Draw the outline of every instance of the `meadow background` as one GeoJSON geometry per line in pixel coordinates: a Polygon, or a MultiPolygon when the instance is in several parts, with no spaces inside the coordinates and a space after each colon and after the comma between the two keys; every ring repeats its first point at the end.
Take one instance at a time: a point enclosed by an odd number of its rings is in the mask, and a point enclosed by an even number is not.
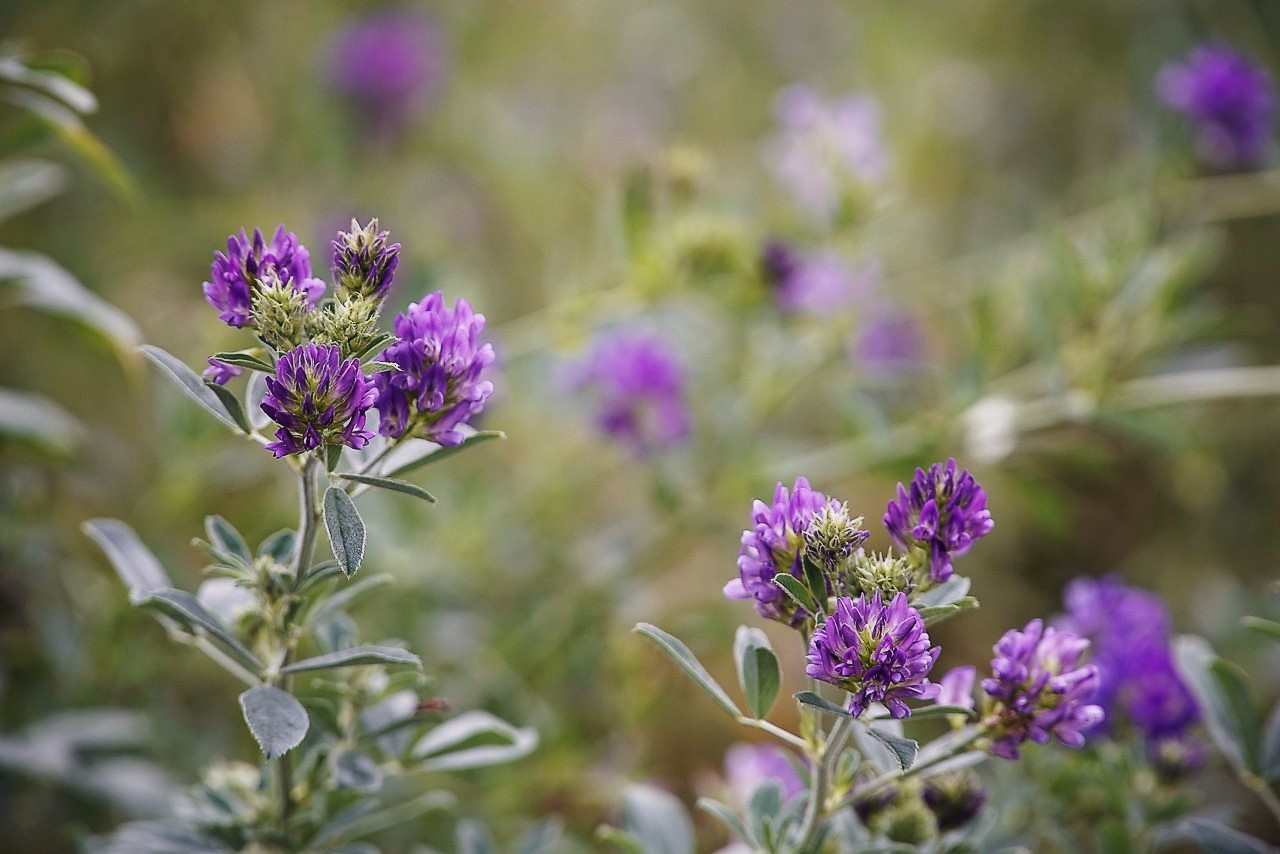
{"type": "MultiPolygon", "coordinates": [[[[392,306],[438,288],[485,313],[499,360],[483,425],[509,437],[429,470],[434,507],[371,495],[369,567],[396,575],[395,595],[361,606],[360,622],[421,652],[438,694],[460,708],[484,707],[541,733],[540,749],[516,764],[457,775],[463,810],[507,837],[534,818],[556,813],[581,840],[614,814],[626,780],[653,780],[688,798],[715,787],[727,746],[743,737],[629,629],[640,618],[674,630],[731,683],[730,636],[750,608],[723,598],[752,500],[801,474],[867,517],[882,548],[884,503],[917,466],[955,455],[985,486],[997,528],[965,570],[981,586],[982,610],[938,627],[944,666],[981,661],[1004,628],[1061,610],[1061,588],[1074,576],[1113,573],[1165,596],[1179,629],[1203,634],[1249,670],[1256,696],[1275,697],[1280,661],[1243,641],[1238,616],[1280,613],[1265,585],[1280,575],[1280,384],[1264,373],[1245,396],[1216,387],[1174,402],[1141,398],[1144,377],[1280,363],[1280,171],[1213,172],[1197,164],[1188,127],[1156,95],[1158,69],[1216,37],[1280,73],[1280,7],[1263,0],[879,3],[827,2],[437,2],[416,7],[434,33],[429,80],[400,121],[380,124],[333,81],[334,33],[366,5],[340,2],[197,3],[6,0],[0,4],[0,39],[83,57],[101,106],[87,123],[125,167],[128,192],[52,141],[39,152],[69,168],[65,192],[0,223],[0,246],[42,252],[134,319],[142,336],[195,364],[234,343],[199,292],[212,254],[236,228],[288,224],[324,270],[328,239],[351,218],[377,216],[404,248],[392,306]],[[769,166],[778,94],[793,84],[876,99],[886,169],[833,224],[807,220],[769,166]],[[691,423],[686,437],[640,451],[597,429],[592,394],[573,379],[599,342],[620,329],[661,339],[682,368],[691,423]],[[781,308],[758,259],[772,237],[876,271],[876,293],[836,312],[804,313],[781,308]],[[914,344],[905,365],[859,357],[873,301],[908,317],[914,344]],[[1022,419],[1012,442],[999,423],[1012,399],[1022,419]]],[[[63,445],[0,437],[0,732],[16,732],[57,710],[108,707],[146,713],[146,757],[185,783],[212,757],[255,753],[232,709],[237,687],[193,652],[165,648],[161,629],[136,613],[78,525],[93,515],[126,517],[186,586],[197,584],[202,561],[188,543],[210,512],[229,516],[253,542],[291,521],[292,487],[156,378],[137,356],[55,317],[0,302],[0,354],[5,386],[47,396],[80,422],[78,441],[63,445]]],[[[153,771],[136,767],[139,800],[130,807],[47,773],[0,772],[0,816],[15,850],[62,851],[148,803],[153,771]]],[[[388,851],[418,839],[447,847],[450,819],[428,818],[389,837],[388,851]]],[[[785,686],[798,691],[803,674],[796,654],[785,686]]]]}

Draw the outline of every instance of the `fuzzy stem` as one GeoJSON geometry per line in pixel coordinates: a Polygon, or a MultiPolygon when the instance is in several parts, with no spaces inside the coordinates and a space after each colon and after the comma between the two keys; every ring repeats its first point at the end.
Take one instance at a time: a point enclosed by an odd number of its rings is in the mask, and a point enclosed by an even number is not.
{"type": "MultiPolygon", "coordinates": [[[[834,759],[844,747],[854,719],[841,717],[833,726],[826,740],[810,756],[812,774],[805,814],[800,829],[797,852],[807,852],[816,842],[826,815],[827,790],[829,785],[834,759]]],[[[815,716],[819,714],[815,709],[815,716]]]]}

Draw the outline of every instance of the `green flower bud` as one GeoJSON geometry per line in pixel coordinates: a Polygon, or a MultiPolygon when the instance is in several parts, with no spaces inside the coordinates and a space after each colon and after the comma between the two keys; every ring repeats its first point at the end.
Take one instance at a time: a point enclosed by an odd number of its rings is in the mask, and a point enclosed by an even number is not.
{"type": "Polygon", "coordinates": [[[309,324],[312,342],[321,345],[338,345],[344,359],[361,354],[379,335],[378,325],[380,304],[375,298],[357,296],[349,298],[340,297],[327,307],[314,313],[309,324]]]}
{"type": "Polygon", "coordinates": [[[258,280],[251,297],[253,323],[262,339],[279,350],[293,349],[303,343],[307,319],[312,310],[305,293],[284,282],[273,272],[268,272],[263,278],[258,280]]]}
{"type": "Polygon", "coordinates": [[[817,565],[832,573],[842,568],[869,536],[869,532],[863,528],[863,517],[850,517],[847,504],[843,504],[834,509],[829,505],[825,506],[814,518],[804,533],[806,556],[817,565]]]}
{"type": "Polygon", "coordinates": [[[871,596],[878,590],[884,600],[888,600],[900,591],[910,596],[915,590],[915,571],[909,559],[890,552],[883,554],[874,553],[866,554],[861,552],[854,556],[852,569],[849,575],[849,586],[853,591],[871,596]]]}

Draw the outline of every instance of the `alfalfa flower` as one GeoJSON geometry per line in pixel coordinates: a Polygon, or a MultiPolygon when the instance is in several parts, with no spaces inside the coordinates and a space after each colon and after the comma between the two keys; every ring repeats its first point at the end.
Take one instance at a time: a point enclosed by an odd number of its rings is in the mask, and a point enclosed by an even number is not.
{"type": "Polygon", "coordinates": [[[749,804],[752,796],[761,785],[771,782],[778,784],[784,802],[788,801],[805,790],[805,783],[795,765],[782,748],[770,743],[735,743],[726,751],[724,759],[725,780],[737,803],[744,807],[749,804]]]}
{"type": "Polygon", "coordinates": [[[376,396],[372,382],[362,374],[359,362],[354,358],[343,361],[338,346],[306,344],[284,354],[277,363],[275,375],[266,377],[266,390],[261,409],[279,425],[275,441],[266,446],[277,458],[323,448],[328,445],[345,445],[355,449],[363,448],[375,435],[365,428],[367,411],[373,406],[376,396]]]}
{"type": "Polygon", "coordinates": [[[906,718],[911,710],[903,700],[932,698],[938,694],[938,687],[928,682],[927,677],[939,654],[939,647],[931,645],[923,618],[908,602],[906,594],[900,593],[886,604],[878,592],[872,597],[838,597],[834,611],[814,632],[807,658],[806,674],[810,677],[831,683],[850,692],[849,712],[856,717],[864,714],[871,703],[883,703],[895,719],[906,718]]]}
{"type": "Polygon", "coordinates": [[[301,305],[308,311],[318,302],[326,288],[324,281],[312,276],[308,250],[297,241],[297,236],[280,225],[268,243],[259,229],[254,230],[251,240],[243,229],[228,238],[226,253],[215,251],[210,280],[203,283],[203,292],[208,302],[219,311],[220,320],[235,328],[255,327],[254,298],[267,281],[276,286],[297,291],[301,297],[301,305]]]}
{"type": "Polygon", "coordinates": [[[644,454],[683,440],[690,431],[690,418],[685,397],[685,381],[684,371],[669,347],[655,337],[630,333],[619,333],[600,340],[586,359],[575,370],[575,384],[596,397],[596,422],[604,433],[620,441],[638,453],[644,454]]]}
{"type": "Polygon", "coordinates": [[[341,297],[348,299],[355,297],[367,297],[379,302],[386,297],[399,261],[400,243],[389,243],[389,231],[380,230],[379,222],[375,217],[364,227],[353,219],[349,231],[340,231],[331,244],[333,256],[332,262],[334,281],[341,297]]]}
{"type": "Polygon", "coordinates": [[[474,313],[465,299],[458,299],[453,308],[446,307],[442,293],[438,291],[415,303],[396,319],[394,329],[398,340],[383,351],[378,360],[396,365],[398,369],[374,375],[381,434],[394,438],[408,435],[450,446],[460,444],[466,436],[458,429],[482,411],[493,390],[493,383],[484,378],[485,370],[496,358],[492,346],[479,340],[485,324],[484,315],[474,313]]]}
{"type": "Polygon", "coordinates": [[[241,375],[244,371],[238,367],[218,360],[210,356],[207,360],[209,366],[201,373],[208,381],[220,386],[241,375]]]}
{"type": "Polygon", "coordinates": [[[966,553],[974,542],[991,531],[994,525],[990,512],[986,508],[986,493],[967,470],[958,470],[954,458],[944,464],[934,464],[927,472],[918,467],[909,490],[902,483],[898,484],[896,501],[889,502],[883,522],[894,541],[902,548],[920,550],[928,561],[930,580],[940,583],[950,578],[953,572],[952,559],[966,553]]]}
{"type": "Polygon", "coordinates": [[[992,662],[993,676],[983,680],[982,687],[988,698],[983,726],[992,740],[991,753],[1002,758],[1014,760],[1020,758],[1020,745],[1027,741],[1042,744],[1054,737],[1068,747],[1081,747],[1085,740],[1084,732],[1104,720],[1103,708],[1091,702],[1099,685],[1098,668],[1092,664],[1082,664],[1081,660],[1090,645],[1088,640],[1072,633],[1045,627],[1042,620],[1031,620],[1022,631],[1010,629],[994,647],[995,657],[992,662]]]}
{"type": "Polygon", "coordinates": [[[1227,170],[1254,167],[1263,163],[1270,148],[1275,96],[1271,76],[1264,68],[1223,43],[1199,46],[1182,62],[1169,64],[1161,70],[1157,79],[1157,89],[1164,102],[1187,117],[1193,125],[1197,155],[1212,169],[1227,170]]]}
{"type": "Polygon", "coordinates": [[[799,477],[790,491],[781,483],[777,484],[771,504],[755,500],[752,509],[752,526],[743,532],[737,565],[739,575],[724,586],[724,594],[730,599],[752,599],[759,614],[763,617],[797,625],[810,615],[794,603],[772,580],[780,573],[788,573],[797,578],[803,578],[802,555],[805,535],[815,517],[827,507],[839,510],[841,504],[813,489],[805,478],[799,477]]]}

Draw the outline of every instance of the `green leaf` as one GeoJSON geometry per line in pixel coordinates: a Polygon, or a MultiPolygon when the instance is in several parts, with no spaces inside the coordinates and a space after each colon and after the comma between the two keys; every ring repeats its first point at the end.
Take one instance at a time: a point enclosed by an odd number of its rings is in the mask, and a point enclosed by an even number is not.
{"type": "Polygon", "coordinates": [[[383,474],[388,477],[397,477],[424,466],[438,462],[485,442],[495,439],[505,439],[505,434],[500,431],[479,431],[468,436],[457,446],[440,446],[420,440],[413,442],[407,442],[388,457],[383,474]]]}
{"type": "Polygon", "coordinates": [[[845,708],[834,704],[812,691],[805,690],[794,695],[796,700],[802,704],[815,708],[833,715],[851,718],[855,717],[845,708]]]}
{"type": "Polygon", "coordinates": [[[806,557],[802,561],[805,585],[809,591],[812,600],[816,606],[816,610],[810,610],[811,614],[825,614],[828,600],[828,593],[826,577],[821,568],[806,557]]]}
{"type": "Polygon", "coordinates": [[[497,854],[498,850],[496,844],[488,828],[479,822],[471,819],[465,819],[459,822],[455,830],[455,854],[497,854]]]}
{"type": "Polygon", "coordinates": [[[65,170],[56,164],[34,160],[21,160],[0,165],[0,221],[37,205],[58,194],[66,185],[65,170]]]}
{"type": "Polygon", "coordinates": [[[626,831],[639,841],[645,854],[694,854],[694,833],[691,820],[680,801],[669,793],[651,786],[634,784],[627,788],[623,801],[623,824],[626,831]]]}
{"type": "MultiPolygon", "coordinates": [[[[309,617],[307,622],[311,624],[320,623],[337,612],[347,607],[358,598],[379,587],[387,585],[394,581],[394,576],[385,573],[364,578],[344,588],[337,591],[320,603],[309,617]]],[[[312,576],[308,576],[307,583],[315,575],[314,570],[312,576]]]]}
{"type": "Polygon", "coordinates": [[[140,605],[157,607],[164,612],[206,632],[240,663],[257,676],[265,668],[252,652],[230,633],[217,616],[206,608],[191,593],[175,588],[163,588],[152,592],[140,605]]]}
{"type": "Polygon", "coordinates": [[[217,515],[206,516],[205,523],[205,530],[211,544],[221,551],[234,555],[252,567],[254,560],[253,555],[244,539],[234,527],[222,517],[217,515]]]}
{"type": "Polygon", "coordinates": [[[436,503],[437,499],[431,493],[416,485],[402,480],[345,472],[336,472],[332,475],[352,482],[364,484],[401,493],[415,497],[431,503],[436,503]]]}
{"type": "Polygon", "coordinates": [[[563,834],[563,823],[559,818],[551,817],[538,821],[522,839],[517,854],[553,854],[554,847],[560,842],[563,834]]]}
{"type": "Polygon", "coordinates": [[[262,431],[274,422],[261,408],[266,392],[265,375],[255,372],[250,375],[246,387],[246,414],[252,427],[256,430],[262,431]]]}
{"type": "Polygon", "coordinates": [[[1260,763],[1260,772],[1265,781],[1273,784],[1280,780],[1280,701],[1277,701],[1268,716],[1263,735],[1260,763]]]}
{"type": "MultiPolygon", "coordinates": [[[[960,715],[971,720],[976,719],[977,713],[973,708],[957,705],[933,705],[911,709],[910,719],[915,720],[941,716],[960,715]]],[[[876,715],[867,715],[866,720],[875,720],[887,718],[890,714],[886,711],[876,715]]]]}
{"type": "Polygon", "coordinates": [[[129,590],[130,599],[135,605],[143,602],[155,591],[171,587],[171,582],[160,562],[140,540],[130,526],[120,520],[100,518],[86,521],[81,528],[104,552],[119,576],[129,590]]]}
{"type": "Polygon", "coordinates": [[[326,472],[332,472],[338,465],[341,459],[343,450],[343,446],[339,444],[329,444],[324,447],[325,455],[326,472]]]}
{"type": "Polygon", "coordinates": [[[330,486],[324,494],[323,503],[324,519],[334,557],[349,579],[358,571],[363,558],[366,542],[366,531],[362,520],[352,500],[344,490],[330,486]]]}
{"type": "Polygon", "coordinates": [[[377,792],[383,783],[383,773],[379,766],[368,754],[355,749],[345,748],[331,755],[331,760],[335,783],[339,789],[347,789],[367,793],[377,792]]]}
{"type": "Polygon", "coordinates": [[[85,429],[77,419],[56,403],[39,395],[4,389],[0,389],[0,435],[15,438],[53,454],[64,456],[71,454],[82,442],[86,434],[85,429]]]}
{"type": "Polygon", "coordinates": [[[220,385],[206,380],[205,384],[214,392],[240,430],[246,434],[252,433],[252,427],[238,398],[232,391],[220,385]]]}
{"type": "Polygon", "coordinates": [[[740,840],[751,848],[759,848],[759,842],[740,819],[727,805],[710,798],[702,797],[697,801],[696,806],[703,811],[719,820],[730,832],[734,838],[740,840]]]}
{"type": "Polygon", "coordinates": [[[367,375],[371,375],[383,372],[400,370],[400,366],[394,363],[378,361],[371,361],[363,364],[362,368],[367,375]]]}
{"type": "Polygon", "coordinates": [[[384,333],[376,338],[363,349],[359,353],[355,354],[356,358],[363,360],[371,355],[379,353],[390,344],[397,340],[395,335],[384,333]]]}
{"type": "Polygon", "coordinates": [[[813,599],[808,588],[804,583],[787,573],[779,573],[773,577],[773,583],[779,587],[800,607],[810,614],[818,613],[819,609],[813,599]]]}
{"type": "Polygon", "coordinates": [[[298,661],[280,669],[281,674],[289,674],[308,671],[377,664],[391,664],[410,665],[421,669],[421,662],[418,656],[402,648],[387,646],[367,645],[337,651],[298,661]]]}
{"type": "Polygon", "coordinates": [[[275,532],[262,541],[259,546],[258,555],[262,557],[268,557],[280,564],[287,564],[293,555],[296,539],[295,531],[287,528],[275,532]]]}
{"type": "Polygon", "coordinates": [[[1191,840],[1203,851],[1213,854],[1267,854],[1275,851],[1272,846],[1256,838],[1214,821],[1201,818],[1191,818],[1184,821],[1181,827],[1185,836],[1191,840]]]}
{"type": "Polygon", "coordinates": [[[243,428],[229,411],[219,395],[206,384],[200,376],[173,355],[154,345],[142,345],[140,349],[144,356],[161,368],[162,372],[187,395],[209,413],[236,432],[242,432],[243,428]]]}
{"type": "Polygon", "coordinates": [[[750,796],[746,811],[747,820],[755,837],[761,840],[766,849],[772,849],[775,835],[776,822],[782,807],[782,793],[780,784],[776,780],[768,779],[758,784],[750,796]]]}
{"type": "Polygon", "coordinates": [[[1245,616],[1242,621],[1244,626],[1275,641],[1280,641],[1280,623],[1270,620],[1254,616],[1245,616]]]}
{"type": "Polygon", "coordinates": [[[300,744],[309,729],[309,720],[305,709],[297,699],[290,694],[275,687],[260,685],[249,689],[240,695],[239,700],[246,723],[267,759],[277,758],[300,744]]]}
{"type": "Polygon", "coordinates": [[[0,282],[12,283],[17,289],[16,302],[47,314],[59,316],[78,323],[112,345],[122,359],[132,359],[135,349],[141,341],[141,333],[131,318],[121,310],[103,300],[87,289],[69,273],[47,257],[34,253],[0,249],[0,282]]]}
{"type": "Polygon", "coordinates": [[[310,843],[312,849],[328,851],[333,845],[371,835],[385,829],[410,822],[426,812],[449,809],[456,805],[456,798],[450,793],[442,791],[430,791],[412,799],[381,810],[376,810],[376,801],[365,799],[338,813],[320,829],[310,843]]]}
{"type": "Polygon", "coordinates": [[[1238,668],[1218,658],[1205,640],[1195,636],[1180,636],[1174,640],[1173,649],[1178,669],[1203,711],[1207,729],[1219,749],[1232,765],[1254,772],[1258,771],[1258,727],[1257,718],[1244,683],[1244,677],[1238,668]]]}
{"type": "Polygon", "coordinates": [[[275,374],[275,366],[255,356],[250,352],[238,351],[219,352],[212,356],[215,360],[241,368],[273,375],[275,374]]]}
{"type": "Polygon", "coordinates": [[[760,629],[741,625],[736,631],[734,656],[738,671],[739,683],[747,699],[747,706],[753,718],[761,719],[767,716],[778,695],[781,679],[780,668],[767,637],[760,629]]]}
{"type": "Polygon", "coordinates": [[[867,732],[876,740],[885,746],[893,755],[901,771],[905,772],[911,768],[919,751],[919,746],[918,742],[885,732],[874,727],[867,727],[867,732]]]}
{"type": "Polygon", "coordinates": [[[634,627],[632,631],[647,638],[674,662],[725,711],[736,719],[742,717],[742,713],[733,701],[683,642],[652,624],[641,622],[634,627]]]}
{"type": "Polygon", "coordinates": [[[59,101],[38,91],[0,90],[0,96],[27,112],[36,125],[48,131],[95,171],[118,195],[129,201],[133,201],[135,192],[127,170],[110,149],[87,128],[79,115],[59,101]]]}
{"type": "Polygon", "coordinates": [[[58,73],[48,70],[40,70],[32,69],[16,58],[5,57],[0,59],[0,80],[11,85],[20,86],[41,92],[57,100],[75,112],[86,114],[96,112],[98,106],[96,97],[86,88],[58,73]]]}
{"type": "Polygon", "coordinates": [[[931,626],[944,621],[965,610],[974,609],[980,606],[978,600],[971,596],[966,596],[943,605],[936,605],[920,607],[918,611],[926,624],[931,626]]]}
{"type": "Polygon", "coordinates": [[[918,609],[931,606],[942,606],[956,602],[967,595],[971,582],[967,577],[954,575],[947,581],[920,594],[911,604],[918,609]]]}
{"type": "Polygon", "coordinates": [[[485,711],[470,711],[457,716],[432,729],[417,742],[412,751],[412,756],[420,760],[418,767],[427,771],[455,771],[509,762],[527,755],[538,745],[538,735],[533,729],[517,728],[485,711]],[[500,743],[491,743],[496,738],[500,743]]]}

